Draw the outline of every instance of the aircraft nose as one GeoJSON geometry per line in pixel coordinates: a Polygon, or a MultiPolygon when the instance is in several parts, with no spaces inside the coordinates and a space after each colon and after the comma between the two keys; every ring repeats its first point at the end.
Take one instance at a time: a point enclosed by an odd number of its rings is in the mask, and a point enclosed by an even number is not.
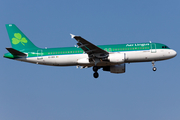
{"type": "Polygon", "coordinates": [[[175,57],[177,54],[178,53],[174,50],[173,49],[171,53],[172,57],[175,57]]]}
{"type": "Polygon", "coordinates": [[[174,49],[172,52],[173,57],[174,57],[178,54],[177,53],[174,49]]]}

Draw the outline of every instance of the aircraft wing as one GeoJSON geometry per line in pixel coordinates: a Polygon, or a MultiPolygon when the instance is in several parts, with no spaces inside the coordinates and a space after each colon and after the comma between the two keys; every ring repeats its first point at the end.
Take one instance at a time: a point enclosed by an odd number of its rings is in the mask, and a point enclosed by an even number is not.
{"type": "Polygon", "coordinates": [[[91,43],[83,38],[79,36],[76,36],[72,34],[70,34],[72,38],[75,38],[76,39],[78,43],[77,44],[82,50],[83,48],[83,51],[89,55],[89,57],[103,58],[108,57],[109,53],[106,51],[91,43]]]}

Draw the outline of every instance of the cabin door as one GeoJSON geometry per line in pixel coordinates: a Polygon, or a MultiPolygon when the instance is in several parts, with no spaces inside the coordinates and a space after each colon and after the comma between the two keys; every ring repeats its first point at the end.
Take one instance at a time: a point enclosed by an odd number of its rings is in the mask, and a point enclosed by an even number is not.
{"type": "Polygon", "coordinates": [[[37,50],[37,60],[40,60],[38,61],[43,60],[43,56],[42,58],[43,54],[43,50],[37,50]]]}
{"type": "Polygon", "coordinates": [[[151,53],[156,53],[156,44],[155,43],[151,43],[151,53]]]}

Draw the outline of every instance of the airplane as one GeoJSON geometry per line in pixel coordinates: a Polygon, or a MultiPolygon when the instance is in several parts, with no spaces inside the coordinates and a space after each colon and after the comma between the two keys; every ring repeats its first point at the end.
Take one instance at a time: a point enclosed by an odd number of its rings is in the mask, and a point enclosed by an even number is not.
{"type": "Polygon", "coordinates": [[[74,38],[77,42],[77,46],[73,47],[50,48],[40,48],[34,45],[21,31],[15,24],[6,24],[6,27],[12,47],[13,48],[5,48],[10,52],[3,54],[5,58],[32,63],[44,65],[57,66],[75,66],[83,68],[87,68],[92,67],[94,74],[93,73],[94,78],[99,78],[98,70],[102,68],[103,71],[107,71],[113,73],[125,73],[126,63],[143,62],[152,62],[153,70],[154,71],[158,70],[155,66],[155,61],[158,61],[170,59],[176,56],[177,52],[164,44],[148,42],[144,43],[131,43],[125,44],[105,45],[101,45],[97,46],[81,37],[71,34],[71,38],[74,38]]]}

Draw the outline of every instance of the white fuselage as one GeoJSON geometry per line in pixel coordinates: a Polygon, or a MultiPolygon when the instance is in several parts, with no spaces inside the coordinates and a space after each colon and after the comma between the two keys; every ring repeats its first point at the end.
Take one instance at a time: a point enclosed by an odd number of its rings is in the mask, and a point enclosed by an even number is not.
{"type": "MultiPolygon", "coordinates": [[[[176,51],[175,51],[171,49],[152,49],[148,50],[135,51],[121,52],[111,52],[108,54],[119,55],[123,56],[124,62],[119,62],[99,61],[97,65],[100,66],[107,66],[119,64],[125,63],[138,62],[142,62],[157,61],[164,60],[172,58],[176,56],[176,51]]],[[[33,63],[46,65],[59,66],[87,66],[89,67],[94,66],[95,62],[89,62],[88,55],[86,54],[72,54],[70,55],[53,55],[36,57],[32,57],[20,58],[16,59],[16,60],[33,63]]]]}

